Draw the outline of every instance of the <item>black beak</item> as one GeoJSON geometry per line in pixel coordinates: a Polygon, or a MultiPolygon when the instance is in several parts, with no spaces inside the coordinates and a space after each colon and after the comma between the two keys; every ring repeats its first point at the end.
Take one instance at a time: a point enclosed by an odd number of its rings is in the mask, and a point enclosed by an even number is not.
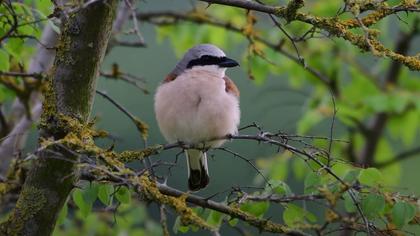
{"type": "Polygon", "coordinates": [[[234,67],[239,66],[239,63],[232,59],[225,57],[223,57],[221,61],[218,64],[219,67],[225,67],[223,68],[234,67]]]}

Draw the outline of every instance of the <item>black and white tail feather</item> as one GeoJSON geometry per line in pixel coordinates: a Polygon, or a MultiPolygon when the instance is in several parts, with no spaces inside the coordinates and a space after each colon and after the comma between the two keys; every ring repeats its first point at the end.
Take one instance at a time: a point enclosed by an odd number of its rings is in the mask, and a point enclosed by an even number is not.
{"type": "Polygon", "coordinates": [[[209,175],[207,161],[207,157],[206,153],[201,150],[189,149],[184,151],[187,157],[188,173],[188,186],[189,190],[193,191],[197,191],[204,188],[208,185],[209,181],[209,175]]]}

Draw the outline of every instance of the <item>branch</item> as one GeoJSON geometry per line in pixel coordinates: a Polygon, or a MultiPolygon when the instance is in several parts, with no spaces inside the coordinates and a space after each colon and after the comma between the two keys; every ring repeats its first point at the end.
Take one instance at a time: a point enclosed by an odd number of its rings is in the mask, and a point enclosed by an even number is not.
{"type": "Polygon", "coordinates": [[[166,208],[164,204],[161,204],[160,207],[160,222],[162,227],[163,235],[164,236],[170,236],[169,229],[168,231],[167,219],[166,212],[166,208]]]}
{"type": "Polygon", "coordinates": [[[157,183],[157,186],[160,192],[165,195],[177,197],[184,196],[186,195],[186,201],[195,205],[205,208],[211,209],[239,219],[250,224],[259,229],[263,231],[274,233],[284,233],[287,235],[298,235],[304,236],[309,234],[298,231],[287,229],[287,226],[277,224],[268,220],[255,217],[245,212],[240,210],[236,207],[232,207],[222,203],[217,202],[198,196],[191,194],[186,193],[162,184],[157,183]]]}
{"type": "Polygon", "coordinates": [[[291,42],[294,48],[297,55],[297,58],[303,65],[305,68],[305,62],[303,58],[301,56],[294,40],[287,32],[282,26],[280,22],[278,22],[270,13],[269,16],[270,18],[276,26],[282,31],[291,42]]]}
{"type": "MultiPolygon", "coordinates": [[[[74,122],[78,121],[85,124],[90,113],[98,71],[106,50],[111,31],[113,17],[118,0],[108,0],[106,1],[96,1],[74,13],[64,21],[64,26],[60,38],[60,43],[54,63],[55,70],[52,71],[44,100],[42,117],[40,127],[40,139],[58,140],[70,133],[77,137],[85,137],[83,129],[75,130],[68,129],[71,125],[67,121],[74,122]],[[87,42],[96,42],[93,46],[87,42]]],[[[6,221],[0,225],[0,233],[4,235],[25,235],[29,236],[42,235],[52,235],[58,215],[70,192],[77,178],[77,165],[78,157],[66,150],[55,146],[55,149],[48,149],[36,154],[40,156],[33,163],[23,186],[16,205],[6,221]]]]}
{"type": "Polygon", "coordinates": [[[40,73],[32,73],[16,72],[1,72],[0,70],[0,76],[4,76],[19,77],[31,77],[37,79],[42,79],[45,77],[40,73]]]}
{"type": "Polygon", "coordinates": [[[104,77],[109,79],[120,80],[124,81],[134,86],[139,89],[145,94],[149,94],[149,93],[148,89],[144,86],[145,80],[142,78],[136,77],[132,75],[119,71],[117,65],[113,65],[113,69],[112,73],[99,72],[101,73],[99,74],[104,77]],[[114,67],[116,67],[118,69],[115,71],[114,71],[114,67]],[[139,83],[140,81],[141,83],[141,84],[139,83]]]}
{"type": "Polygon", "coordinates": [[[96,90],[96,93],[100,95],[104,98],[110,102],[128,117],[134,124],[142,136],[143,141],[145,141],[147,139],[148,133],[148,128],[147,124],[137,117],[132,114],[126,109],[121,105],[109,96],[106,92],[101,92],[103,91],[96,90]]]}
{"type": "MultiPolygon", "coordinates": [[[[230,22],[226,22],[207,16],[204,18],[199,16],[193,12],[185,13],[181,13],[170,11],[163,11],[159,12],[138,13],[137,16],[140,20],[152,23],[152,24],[161,25],[175,24],[178,20],[187,21],[199,24],[206,24],[222,28],[242,35],[245,29],[241,27],[236,26],[230,22]],[[169,19],[172,21],[158,21],[163,18],[169,19]]],[[[283,55],[299,65],[308,72],[327,86],[330,87],[332,83],[330,79],[324,74],[312,67],[307,64],[303,64],[301,58],[293,55],[293,54],[288,52],[280,46],[271,42],[264,38],[257,35],[253,35],[253,40],[261,43],[265,45],[275,51],[283,55]]]]}
{"type": "Polygon", "coordinates": [[[113,30],[114,38],[110,41],[110,45],[115,46],[140,47],[145,47],[146,45],[142,36],[138,28],[138,23],[136,18],[135,9],[133,8],[134,0],[125,0],[120,2],[116,18],[113,25],[113,30]],[[130,16],[131,17],[134,25],[132,31],[136,34],[138,39],[135,41],[122,41],[116,37],[118,34],[122,33],[124,24],[126,23],[130,16]]]}
{"type": "MultiPolygon", "coordinates": [[[[0,174],[5,174],[9,166],[10,162],[14,157],[16,152],[21,149],[26,141],[27,133],[34,121],[39,119],[41,112],[41,106],[40,94],[38,91],[34,91],[30,96],[31,106],[32,106],[31,113],[31,118],[30,120],[26,114],[27,107],[18,99],[15,100],[11,109],[11,122],[8,124],[12,128],[0,145],[0,156],[1,160],[0,169],[0,174]]],[[[44,47],[41,45],[37,48],[37,52],[31,61],[28,72],[27,74],[18,72],[4,72],[4,75],[26,77],[26,75],[39,79],[43,73],[47,71],[51,66],[55,55],[55,51],[44,47]]],[[[41,41],[50,48],[53,48],[56,44],[58,36],[49,24],[47,24],[42,35],[41,41]]]]}
{"type": "MultiPolygon", "coordinates": [[[[377,146],[387,122],[389,117],[389,114],[381,112],[374,117],[366,128],[365,137],[366,142],[361,152],[358,157],[358,163],[363,166],[368,166],[373,165],[374,161],[374,155],[376,152],[377,146]]],[[[414,24],[414,28],[410,32],[406,34],[402,33],[396,43],[395,50],[399,53],[403,53],[403,54],[407,52],[413,39],[418,32],[418,25],[420,24],[420,20],[417,19],[414,24]]],[[[402,68],[402,63],[397,61],[393,61],[390,66],[385,76],[384,81],[383,88],[390,84],[397,84],[399,75],[402,68]]]]}
{"type": "Polygon", "coordinates": [[[270,14],[286,16],[287,14],[287,8],[285,7],[277,7],[265,5],[259,3],[255,1],[234,0],[199,0],[205,2],[206,2],[210,4],[217,4],[237,7],[249,10],[253,10],[270,14]]]}
{"type": "Polygon", "coordinates": [[[271,195],[248,195],[242,199],[241,198],[242,201],[246,200],[255,201],[268,201],[276,203],[288,203],[296,201],[311,201],[319,199],[324,199],[324,196],[318,194],[318,195],[313,194],[305,195],[300,195],[282,196],[270,194],[271,195]]]}
{"type": "MultiPolygon", "coordinates": [[[[194,224],[205,229],[212,230],[207,224],[190,209],[186,207],[184,201],[202,205],[207,208],[214,209],[233,217],[241,219],[263,231],[282,233],[289,233],[293,235],[303,235],[298,230],[314,230],[318,232],[324,230],[318,224],[306,224],[294,226],[294,231],[283,225],[275,223],[270,220],[255,217],[241,210],[239,206],[240,201],[229,205],[210,201],[209,198],[192,197],[188,198],[189,194],[176,190],[168,189],[148,177],[147,168],[136,172],[125,166],[124,162],[136,160],[143,160],[147,157],[158,154],[162,151],[176,148],[185,149],[199,149],[206,145],[198,144],[177,143],[151,146],[138,151],[126,151],[119,153],[98,147],[93,143],[86,141],[87,137],[80,137],[71,135],[54,141],[46,140],[40,144],[41,148],[36,152],[50,151],[63,149],[73,155],[81,158],[79,166],[91,171],[91,180],[106,181],[130,186],[140,194],[159,204],[164,204],[174,209],[181,217],[186,224],[194,224]],[[178,195],[177,199],[171,198],[178,195]],[[91,160],[96,157],[96,161],[91,160]]],[[[336,205],[337,201],[343,193],[348,192],[364,223],[363,226],[358,222],[360,218],[351,219],[351,228],[369,233],[370,230],[377,231],[377,229],[373,228],[361,210],[359,201],[355,197],[354,191],[359,191],[360,189],[348,184],[342,179],[328,166],[319,159],[319,155],[326,154],[322,152],[308,152],[288,144],[292,140],[287,140],[284,135],[260,131],[257,135],[229,135],[205,141],[225,139],[251,140],[284,148],[304,158],[305,162],[309,160],[319,166],[318,171],[323,171],[335,179],[340,189],[338,193],[334,193],[324,187],[319,189],[322,198],[328,201],[331,206],[336,205]]],[[[282,199],[273,195],[255,198],[256,201],[264,199],[268,201],[290,201],[310,199],[317,199],[319,195],[286,196],[282,199]]],[[[83,124],[79,124],[71,130],[82,130],[83,133],[94,134],[93,130],[84,128],[83,124]]],[[[60,160],[76,164],[74,160],[60,158],[60,160]]],[[[57,156],[49,156],[48,158],[57,158],[57,156]]]]}
{"type": "Polygon", "coordinates": [[[417,147],[410,150],[402,152],[402,153],[396,155],[396,156],[389,160],[384,162],[375,163],[372,165],[378,168],[386,168],[386,167],[409,158],[417,155],[420,154],[420,147],[417,147]]]}
{"type": "MultiPolygon", "coordinates": [[[[218,4],[230,6],[272,14],[290,21],[300,21],[317,27],[326,31],[331,35],[340,38],[342,38],[365,52],[370,50],[370,45],[377,53],[372,54],[378,57],[387,57],[406,66],[411,70],[418,71],[420,70],[420,59],[414,56],[405,56],[397,51],[395,52],[387,48],[378,40],[374,38],[370,38],[369,43],[366,41],[364,35],[359,35],[352,32],[348,29],[358,27],[352,22],[348,26],[348,22],[337,19],[337,17],[331,18],[326,18],[314,16],[306,13],[296,12],[290,16],[288,7],[274,6],[268,6],[253,1],[233,0],[199,0],[212,4],[218,4]]],[[[386,10],[383,17],[371,18],[368,19],[372,24],[386,16],[394,13],[401,9],[407,9],[407,11],[416,11],[420,9],[418,5],[410,6],[412,5],[405,5],[405,0],[400,7],[393,10],[387,11],[386,10]]],[[[359,19],[363,24],[364,26],[369,25],[369,22],[365,24],[364,19],[359,19]]],[[[360,28],[362,26],[356,18],[355,20],[360,28]]],[[[379,12],[384,12],[381,8],[376,11],[379,12]]]]}
{"type": "MultiPolygon", "coordinates": [[[[12,17],[12,23],[8,22],[10,26],[10,27],[6,33],[0,37],[0,43],[4,40],[11,36],[17,29],[18,27],[18,20],[17,15],[12,4],[10,0],[8,0],[3,2],[0,4],[4,4],[5,8],[12,17]]],[[[8,16],[6,19],[9,21],[8,16]]]]}

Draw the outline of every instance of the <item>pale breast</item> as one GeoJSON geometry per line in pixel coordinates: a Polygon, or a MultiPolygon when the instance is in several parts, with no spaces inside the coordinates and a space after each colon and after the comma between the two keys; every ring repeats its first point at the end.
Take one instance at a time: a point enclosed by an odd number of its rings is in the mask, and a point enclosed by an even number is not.
{"type": "MultiPolygon", "coordinates": [[[[161,85],[158,89],[155,96],[155,110],[158,124],[164,137],[170,142],[180,141],[191,142],[198,142],[216,137],[220,137],[229,134],[236,133],[240,115],[238,98],[233,95],[226,92],[224,80],[220,78],[200,77],[187,74],[179,77],[175,80],[161,85]]],[[[214,142],[211,146],[219,146],[223,142],[214,142]]]]}

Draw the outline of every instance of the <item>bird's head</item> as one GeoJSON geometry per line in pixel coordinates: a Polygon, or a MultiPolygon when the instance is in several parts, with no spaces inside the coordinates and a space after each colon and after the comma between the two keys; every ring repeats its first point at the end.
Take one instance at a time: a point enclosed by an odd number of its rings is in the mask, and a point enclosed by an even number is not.
{"type": "Polygon", "coordinates": [[[226,68],[240,66],[235,60],[228,58],[222,50],[215,46],[211,44],[200,44],[188,50],[172,72],[175,75],[179,75],[186,71],[190,69],[199,68],[210,71],[225,73],[226,68]]]}

